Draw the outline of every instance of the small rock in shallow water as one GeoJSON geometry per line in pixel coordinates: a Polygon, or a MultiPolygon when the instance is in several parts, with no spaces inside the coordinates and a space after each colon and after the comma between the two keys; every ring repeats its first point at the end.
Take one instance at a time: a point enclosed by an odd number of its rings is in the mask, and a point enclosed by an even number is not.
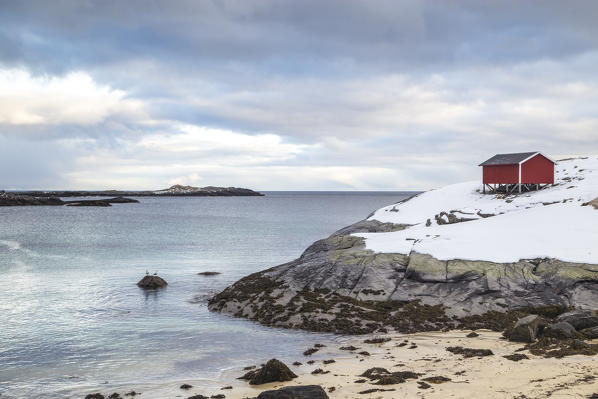
{"type": "Polygon", "coordinates": [[[138,286],[143,289],[154,289],[166,287],[167,283],[165,280],[160,277],[156,275],[145,275],[137,284],[138,286]]]}
{"type": "Polygon", "coordinates": [[[186,384],[182,384],[180,387],[180,389],[187,390],[192,388],[192,385],[188,384],[184,383],[186,384]]]}
{"type": "Polygon", "coordinates": [[[206,271],[205,272],[201,272],[197,273],[198,275],[207,276],[213,276],[221,274],[220,272],[206,271]]]}
{"type": "Polygon", "coordinates": [[[304,357],[305,356],[310,356],[318,351],[319,349],[314,348],[310,348],[303,352],[304,357]]]}
{"type": "Polygon", "coordinates": [[[417,383],[419,388],[422,389],[427,389],[431,388],[431,385],[423,381],[418,381],[417,383]]]}
{"type": "Polygon", "coordinates": [[[479,336],[479,334],[475,332],[472,332],[468,334],[465,336],[469,338],[474,338],[479,336]]]}
{"type": "Polygon", "coordinates": [[[361,348],[358,348],[352,345],[348,346],[344,346],[339,348],[341,350],[354,351],[359,349],[361,348]]]}
{"type": "Polygon", "coordinates": [[[93,393],[95,394],[89,394],[85,396],[85,399],[105,399],[105,398],[102,394],[98,393],[93,393]]]}

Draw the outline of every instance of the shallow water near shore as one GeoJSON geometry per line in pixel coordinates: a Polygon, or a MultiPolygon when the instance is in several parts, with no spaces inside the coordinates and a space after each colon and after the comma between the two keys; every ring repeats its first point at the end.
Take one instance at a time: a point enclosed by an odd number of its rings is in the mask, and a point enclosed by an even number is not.
{"type": "Polygon", "coordinates": [[[0,207],[0,393],[3,398],[65,397],[103,386],[131,385],[195,379],[214,379],[225,369],[253,364],[275,357],[290,361],[317,340],[335,341],[338,337],[269,328],[207,311],[207,298],[245,275],[295,259],[312,242],[365,217],[375,209],[403,199],[414,193],[396,192],[269,192],[265,197],[177,198],[139,198],[141,204],[118,204],[108,208],[40,207],[0,207]],[[157,272],[169,282],[168,288],[157,292],[144,292],[134,285],[147,270],[151,273],[157,272]],[[216,276],[199,276],[201,271],[217,271],[223,273],[216,276]]]}

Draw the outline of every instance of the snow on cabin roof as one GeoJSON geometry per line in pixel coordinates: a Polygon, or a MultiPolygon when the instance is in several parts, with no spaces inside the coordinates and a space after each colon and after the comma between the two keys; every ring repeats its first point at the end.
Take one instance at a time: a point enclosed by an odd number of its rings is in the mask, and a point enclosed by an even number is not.
{"type": "Polygon", "coordinates": [[[498,154],[492,157],[479,165],[479,166],[498,165],[505,165],[518,164],[523,161],[531,157],[536,154],[541,154],[538,152],[526,152],[522,153],[518,153],[498,154]]]}

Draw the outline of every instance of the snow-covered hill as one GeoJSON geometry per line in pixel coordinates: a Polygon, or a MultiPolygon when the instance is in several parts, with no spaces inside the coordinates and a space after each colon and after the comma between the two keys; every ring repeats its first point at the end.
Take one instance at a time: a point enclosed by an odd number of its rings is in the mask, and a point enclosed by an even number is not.
{"type": "Polygon", "coordinates": [[[480,260],[496,262],[515,262],[521,259],[552,258],[573,262],[598,264],[598,211],[591,206],[581,206],[598,197],[598,157],[584,157],[559,161],[555,167],[556,179],[555,184],[539,191],[510,195],[493,195],[481,193],[481,182],[477,181],[457,184],[423,193],[405,202],[385,207],[376,211],[369,219],[387,223],[413,225],[404,230],[387,233],[354,233],[366,239],[366,248],[376,252],[408,254],[412,251],[430,255],[441,260],[457,259],[480,260]]]}

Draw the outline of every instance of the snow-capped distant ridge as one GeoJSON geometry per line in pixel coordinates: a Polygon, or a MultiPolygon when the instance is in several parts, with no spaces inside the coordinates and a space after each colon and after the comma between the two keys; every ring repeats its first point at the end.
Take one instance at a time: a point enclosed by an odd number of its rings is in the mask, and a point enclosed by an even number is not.
{"type": "Polygon", "coordinates": [[[598,157],[581,157],[558,161],[555,167],[555,184],[541,190],[520,194],[483,194],[481,180],[451,185],[420,194],[407,201],[381,208],[368,219],[386,223],[411,225],[404,230],[387,233],[357,233],[353,235],[366,238],[366,247],[376,252],[408,254],[412,252],[427,254],[441,260],[460,259],[499,262],[515,262],[521,259],[554,258],[565,261],[598,264],[598,211],[592,206],[583,206],[598,197],[598,157]]]}

